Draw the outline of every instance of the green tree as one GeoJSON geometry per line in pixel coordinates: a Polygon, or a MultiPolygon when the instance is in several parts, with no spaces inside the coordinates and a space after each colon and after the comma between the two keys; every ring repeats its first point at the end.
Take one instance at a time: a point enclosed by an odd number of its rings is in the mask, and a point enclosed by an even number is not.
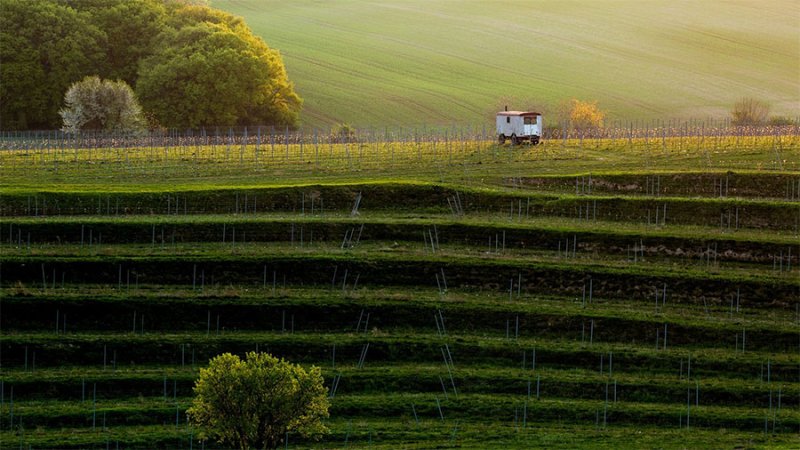
{"type": "Polygon", "coordinates": [[[90,76],[70,86],[64,97],[65,107],[59,112],[63,120],[63,131],[75,133],[83,129],[99,129],[111,131],[134,132],[144,130],[145,124],[141,108],[131,87],[123,81],[102,80],[96,76],[90,76]]]}
{"type": "Polygon", "coordinates": [[[189,127],[222,125],[270,124],[296,126],[302,101],[289,81],[279,53],[253,34],[241,18],[213,9],[198,1],[177,0],[0,0],[0,129],[54,128],[60,125],[59,109],[64,93],[70,85],[88,75],[124,80],[136,89],[148,115],[166,126],[189,127]]]}
{"type": "Polygon", "coordinates": [[[273,357],[265,353],[248,352],[245,361],[227,352],[212,359],[208,368],[200,369],[200,376],[194,387],[195,397],[188,411],[189,420],[203,430],[201,437],[211,437],[224,445],[246,449],[254,448],[273,449],[282,443],[287,432],[297,433],[304,437],[316,437],[328,432],[321,420],[328,417],[329,404],[319,367],[312,367],[308,372],[301,367],[273,357]]]}
{"type": "Polygon", "coordinates": [[[91,23],[90,18],[67,5],[45,0],[0,0],[0,76],[0,126],[5,129],[54,128],[60,125],[58,110],[64,93],[70,84],[82,78],[88,68],[96,67],[103,60],[106,37],[102,31],[91,23]]]}
{"type": "Polygon", "coordinates": [[[255,36],[240,18],[204,6],[186,5],[177,7],[170,15],[167,28],[157,39],[163,44],[156,53],[141,62],[136,91],[145,110],[153,114],[160,123],[167,127],[193,128],[202,126],[264,124],[296,126],[302,101],[289,81],[279,52],[270,48],[259,38],[255,36]]]}
{"type": "Polygon", "coordinates": [[[123,80],[133,87],[137,79],[138,66],[141,59],[154,53],[158,35],[164,30],[167,17],[167,10],[163,0],[82,0],[77,2],[69,0],[59,0],[67,3],[77,10],[87,14],[93,24],[105,33],[107,37],[102,65],[94,68],[94,72],[103,78],[123,80]]]}

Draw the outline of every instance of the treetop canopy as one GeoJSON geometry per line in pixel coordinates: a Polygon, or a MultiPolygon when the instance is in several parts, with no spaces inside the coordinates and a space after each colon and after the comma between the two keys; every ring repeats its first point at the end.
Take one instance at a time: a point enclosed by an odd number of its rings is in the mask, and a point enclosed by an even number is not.
{"type": "Polygon", "coordinates": [[[133,86],[146,115],[164,127],[183,127],[253,125],[297,126],[302,101],[289,80],[279,52],[254,35],[241,18],[206,6],[170,0],[89,0],[78,2],[59,0],[0,0],[0,60],[0,129],[57,128],[61,126],[59,114],[65,93],[71,84],[93,74],[109,80],[122,80],[133,86]]]}

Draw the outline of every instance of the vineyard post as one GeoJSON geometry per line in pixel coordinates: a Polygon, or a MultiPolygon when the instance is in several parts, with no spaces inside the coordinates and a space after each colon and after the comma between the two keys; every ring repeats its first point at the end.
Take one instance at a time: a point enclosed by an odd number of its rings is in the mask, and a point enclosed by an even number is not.
{"type": "Polygon", "coordinates": [[[92,404],[93,409],[92,426],[92,430],[95,431],[96,419],[96,383],[93,383],[93,406],[92,404]]]}
{"type": "Polygon", "coordinates": [[[270,126],[270,135],[271,153],[271,157],[274,161],[275,153],[275,130],[274,126],[270,126]]]}
{"type": "Polygon", "coordinates": [[[698,407],[699,405],[699,381],[697,378],[696,380],[695,401],[695,406],[698,407]]]}
{"type": "Polygon", "coordinates": [[[524,402],[523,424],[523,428],[527,428],[527,407],[528,403],[527,398],[524,402]]]}
{"type": "Polygon", "coordinates": [[[258,158],[260,149],[261,141],[261,126],[257,126],[257,138],[254,156],[254,161],[257,165],[258,162],[258,158]]]}
{"type": "Polygon", "coordinates": [[[745,329],[743,329],[742,336],[742,352],[746,351],[745,350],[745,339],[746,341],[745,329]]]}
{"type": "Polygon", "coordinates": [[[576,256],[577,239],[577,235],[573,235],[573,250],[572,255],[574,259],[576,256]]]}
{"type": "Polygon", "coordinates": [[[302,162],[304,159],[304,143],[305,137],[301,129],[296,135],[296,139],[299,140],[299,160],[302,162]]]}
{"type": "Polygon", "coordinates": [[[633,127],[633,123],[631,122],[629,122],[628,127],[628,145],[631,149],[632,147],[632,143],[633,127]]]}
{"type": "Polygon", "coordinates": [[[244,164],[244,154],[245,150],[247,147],[247,127],[244,127],[244,134],[242,137],[242,145],[239,149],[239,164],[240,166],[244,164]]]}
{"type": "Polygon", "coordinates": [[[585,282],[584,282],[582,290],[582,307],[585,308],[586,306],[586,286],[585,282]]]}
{"type": "Polygon", "coordinates": [[[605,394],[604,410],[603,419],[603,424],[604,428],[606,427],[607,423],[607,411],[608,407],[609,387],[609,383],[610,382],[606,381],[605,394]]]}
{"type": "Polygon", "coordinates": [[[227,139],[226,137],[226,161],[230,161],[230,155],[231,145],[235,138],[234,136],[232,127],[229,127],[227,139]]]}
{"type": "Polygon", "coordinates": [[[770,384],[771,382],[771,361],[768,357],[767,368],[767,383],[770,384]]]}
{"type": "Polygon", "coordinates": [[[448,395],[447,390],[444,383],[443,379],[440,375],[439,377],[440,383],[443,390],[444,395],[446,400],[448,399],[448,395]]]}
{"type": "Polygon", "coordinates": [[[284,137],[285,142],[286,144],[286,162],[289,162],[289,125],[286,125],[286,131],[284,137]]]}
{"type": "Polygon", "coordinates": [[[687,386],[687,411],[686,424],[686,428],[689,429],[690,423],[690,414],[691,404],[690,399],[691,401],[691,396],[690,387],[687,386]]]}

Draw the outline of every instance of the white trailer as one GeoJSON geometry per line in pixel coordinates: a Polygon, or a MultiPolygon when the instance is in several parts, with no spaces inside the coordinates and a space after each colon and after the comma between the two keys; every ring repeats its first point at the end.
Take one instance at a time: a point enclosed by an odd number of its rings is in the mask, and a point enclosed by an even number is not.
{"type": "Polygon", "coordinates": [[[512,111],[502,111],[497,113],[496,120],[496,125],[498,140],[499,144],[504,144],[507,139],[511,140],[512,144],[517,145],[526,141],[534,145],[538,144],[541,138],[542,130],[542,117],[540,113],[534,112],[512,111]]]}

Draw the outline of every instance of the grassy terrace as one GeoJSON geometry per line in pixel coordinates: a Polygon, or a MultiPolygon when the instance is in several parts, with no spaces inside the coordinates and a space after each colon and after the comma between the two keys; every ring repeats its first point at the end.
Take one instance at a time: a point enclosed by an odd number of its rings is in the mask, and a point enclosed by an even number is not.
{"type": "MultiPolygon", "coordinates": [[[[800,137],[792,127],[781,135],[741,136],[699,136],[627,139],[623,136],[599,139],[555,139],[534,148],[494,145],[484,130],[459,130],[461,134],[444,138],[438,135],[415,136],[416,130],[405,130],[401,136],[378,133],[367,136],[360,142],[344,144],[314,140],[314,134],[301,136],[305,143],[247,144],[237,141],[210,146],[189,141],[157,139],[95,147],[92,141],[42,142],[33,147],[23,140],[15,144],[16,151],[0,153],[0,166],[3,170],[2,192],[27,193],[54,191],[103,194],[132,192],[137,193],[175,194],[189,190],[212,190],[224,187],[252,188],[323,184],[336,186],[343,183],[450,182],[462,189],[483,187],[493,189],[510,178],[615,174],[649,177],[664,173],[708,173],[712,177],[724,177],[726,172],[769,174],[780,177],[772,183],[779,190],[768,196],[784,199],[797,192],[787,181],[797,183],[796,173],[800,168],[800,137]]],[[[697,189],[696,182],[686,181],[687,190],[697,189]]],[[[712,181],[698,192],[712,189],[712,181]]],[[[735,193],[729,181],[727,193],[735,193]]]]}
{"type": "Polygon", "coordinates": [[[330,435],[315,444],[290,435],[289,447],[354,448],[797,447],[800,441],[800,141],[789,135],[709,139],[551,141],[537,148],[514,149],[471,140],[383,142],[372,137],[359,144],[305,144],[215,147],[23,148],[0,153],[0,448],[213,448],[213,443],[198,441],[184,414],[198,370],[216,353],[266,350],[302,364],[321,366],[332,400],[330,435]]]}
{"type": "MultiPolygon", "coordinates": [[[[487,420],[477,423],[466,423],[462,421],[442,421],[437,418],[421,418],[416,422],[412,414],[402,418],[373,421],[368,419],[332,420],[328,424],[332,431],[329,440],[316,444],[302,444],[308,447],[327,448],[335,446],[354,448],[376,448],[391,449],[401,445],[407,448],[421,448],[457,446],[464,448],[512,448],[541,446],[569,449],[577,447],[625,448],[664,447],[666,442],[680,442],[682,446],[698,447],[747,445],[753,447],[792,448],[797,440],[785,435],[774,437],[752,432],[726,430],[722,432],[694,429],[690,432],[659,426],[618,427],[613,425],[602,426],[602,413],[599,422],[601,426],[583,426],[563,423],[541,422],[532,419],[524,423],[487,420]],[[493,437],[489,442],[485,437],[489,434],[493,437]]],[[[134,447],[163,448],[187,447],[195,434],[181,425],[131,426],[98,426],[93,430],[91,424],[81,427],[62,427],[59,433],[47,433],[41,430],[32,430],[26,434],[28,440],[41,447],[77,448],[114,446],[118,442],[134,447]],[[162,444],[153,446],[153,440],[162,444]]],[[[17,439],[4,433],[0,436],[17,439]]],[[[299,444],[290,440],[290,446],[299,444]]]]}

